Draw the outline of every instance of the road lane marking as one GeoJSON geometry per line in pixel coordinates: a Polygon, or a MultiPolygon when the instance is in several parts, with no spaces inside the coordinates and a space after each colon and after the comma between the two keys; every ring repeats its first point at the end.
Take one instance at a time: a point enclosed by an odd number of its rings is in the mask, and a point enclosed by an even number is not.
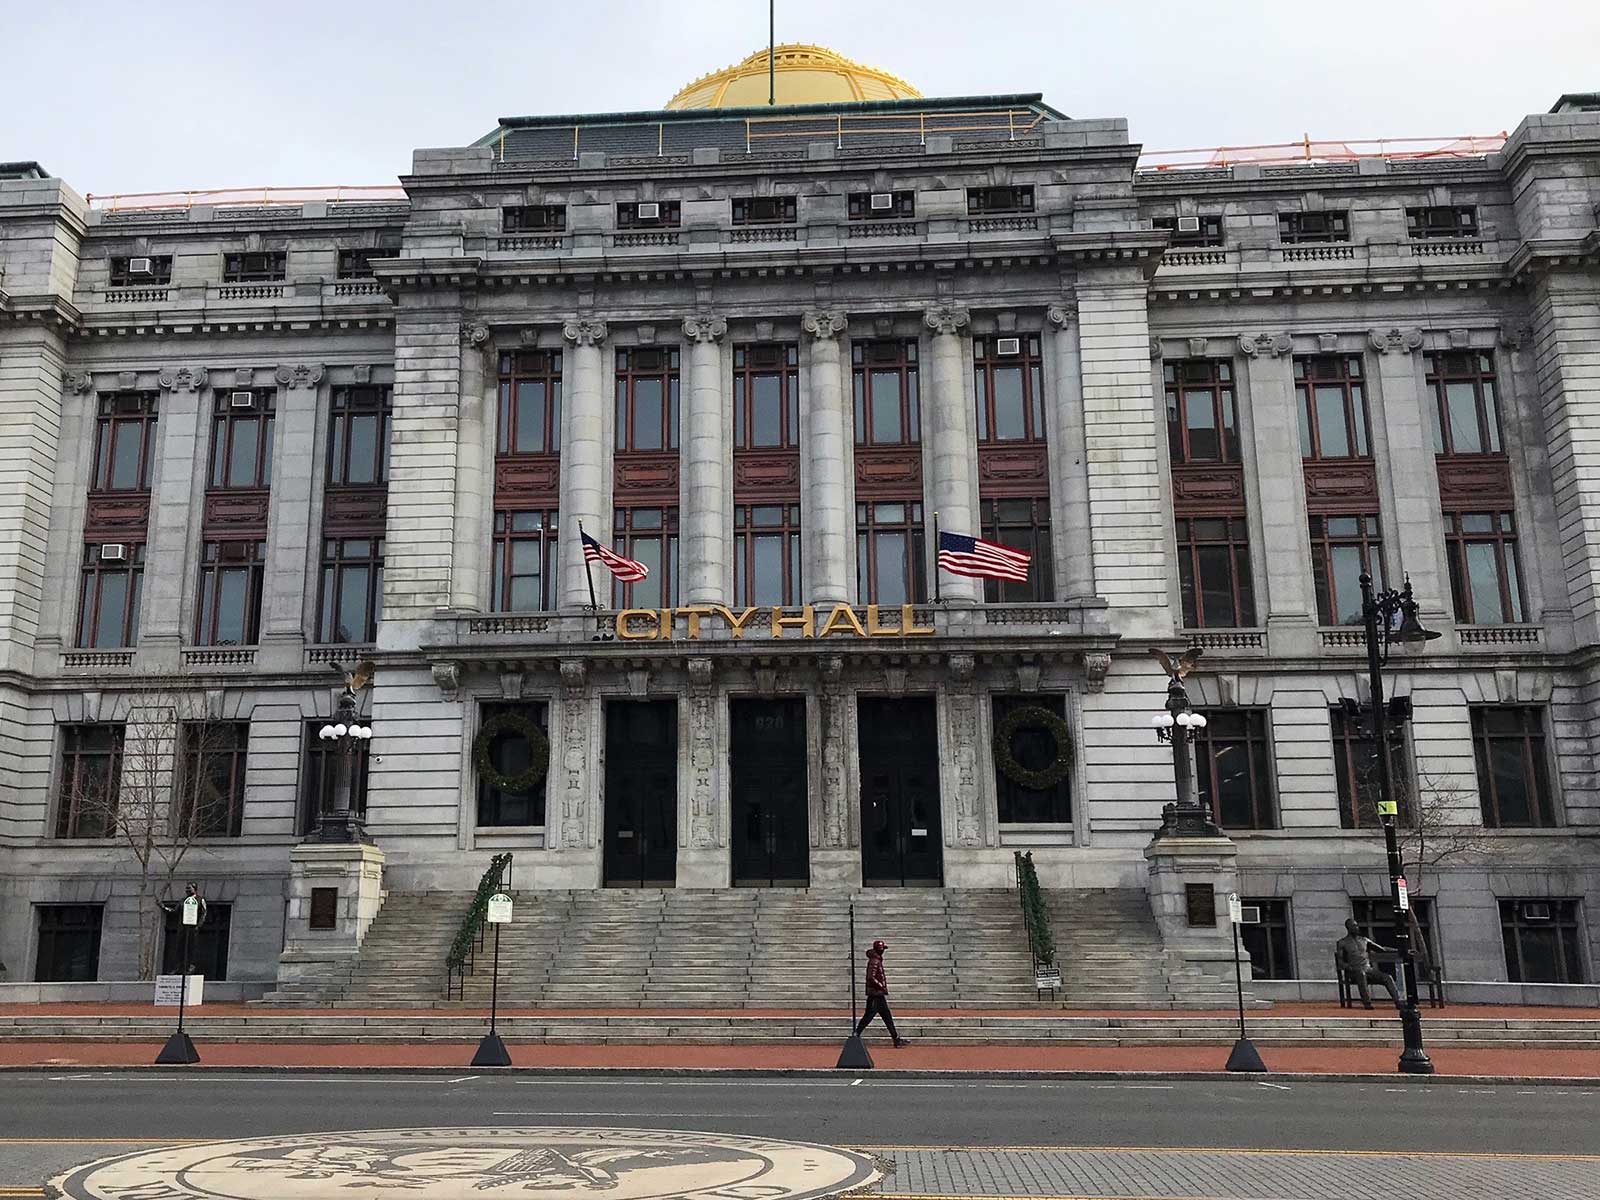
{"type": "MultiPolygon", "coordinates": [[[[1089,1146],[1055,1145],[993,1146],[919,1144],[915,1145],[854,1145],[849,1148],[868,1153],[884,1153],[926,1151],[998,1153],[1040,1153],[1223,1155],[1236,1155],[1256,1157],[1291,1156],[1373,1158],[1401,1158],[1530,1161],[1553,1162],[1600,1162],[1600,1154],[1559,1154],[1503,1152],[1414,1150],[1253,1148],[1222,1146],[1089,1146]]],[[[947,1195],[941,1200],[961,1200],[947,1195]]],[[[987,1200],[1004,1200],[997,1196],[987,1200]]]]}
{"type": "Polygon", "coordinates": [[[1292,1089],[1289,1085],[1285,1085],[1261,1081],[1257,1081],[1258,1086],[1271,1089],[1283,1090],[1287,1091],[1292,1089]]]}

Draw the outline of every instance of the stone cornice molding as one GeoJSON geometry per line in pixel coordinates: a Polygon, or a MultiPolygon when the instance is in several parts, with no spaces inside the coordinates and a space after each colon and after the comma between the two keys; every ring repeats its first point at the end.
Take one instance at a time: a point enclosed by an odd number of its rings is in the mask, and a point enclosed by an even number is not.
{"type": "Polygon", "coordinates": [[[562,331],[563,338],[580,346],[596,346],[608,336],[606,321],[595,319],[579,318],[567,321],[563,324],[562,331]]]}
{"type": "Polygon", "coordinates": [[[279,384],[291,388],[306,388],[313,387],[320,382],[324,375],[324,366],[319,363],[279,364],[274,373],[274,377],[279,384]]]}
{"type": "Polygon", "coordinates": [[[937,335],[954,335],[970,324],[970,311],[962,306],[949,305],[929,308],[924,312],[924,324],[937,335]]]}
{"type": "Polygon", "coordinates": [[[181,367],[177,368],[161,368],[156,379],[161,389],[168,391],[186,390],[196,392],[206,388],[208,380],[208,369],[201,367],[181,367]]]}
{"type": "Polygon", "coordinates": [[[802,317],[802,329],[816,340],[832,340],[843,334],[848,324],[848,319],[844,313],[836,311],[814,311],[805,313],[802,317]]]}
{"type": "Polygon", "coordinates": [[[1238,342],[1241,352],[1252,358],[1264,356],[1269,357],[1277,357],[1290,352],[1293,346],[1292,336],[1286,333],[1256,333],[1239,335],[1238,342]]]}
{"type": "Polygon", "coordinates": [[[1370,345],[1381,354],[1395,352],[1413,353],[1421,348],[1423,341],[1423,331],[1416,327],[1401,328],[1395,327],[1387,330],[1370,330],[1368,334],[1370,345]]]}
{"type": "Polygon", "coordinates": [[[1065,301],[1059,304],[1051,304],[1046,311],[1046,316],[1049,323],[1063,329],[1070,327],[1078,322],[1078,309],[1075,301],[1065,301]]]}
{"type": "Polygon", "coordinates": [[[691,342],[711,344],[717,343],[727,334],[728,324],[724,317],[701,315],[685,318],[682,324],[683,333],[691,342]]]}

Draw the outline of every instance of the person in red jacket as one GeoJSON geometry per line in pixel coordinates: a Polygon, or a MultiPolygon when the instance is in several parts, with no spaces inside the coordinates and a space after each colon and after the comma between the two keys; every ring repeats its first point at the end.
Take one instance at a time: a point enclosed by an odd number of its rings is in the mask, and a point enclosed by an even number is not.
{"type": "Polygon", "coordinates": [[[892,1038],[893,1045],[898,1048],[907,1044],[906,1039],[901,1038],[897,1031],[888,1001],[888,988],[883,958],[888,943],[876,939],[866,954],[865,988],[866,996],[865,1012],[856,1027],[855,1033],[860,1036],[876,1014],[881,1017],[892,1038]]]}

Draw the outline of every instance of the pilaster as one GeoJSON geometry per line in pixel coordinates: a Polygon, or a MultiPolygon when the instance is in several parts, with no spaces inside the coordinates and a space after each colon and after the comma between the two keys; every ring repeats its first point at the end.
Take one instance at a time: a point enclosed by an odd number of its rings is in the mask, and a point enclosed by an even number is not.
{"type": "Polygon", "coordinates": [[[689,376],[685,411],[683,495],[680,520],[683,542],[682,573],[686,602],[691,605],[724,603],[728,597],[727,581],[731,578],[725,465],[730,451],[725,438],[727,399],[724,394],[720,343],[728,329],[725,318],[704,315],[687,318],[682,325],[687,340],[689,376]]]}
{"type": "Polygon", "coordinates": [[[316,465],[318,386],[325,372],[321,364],[279,365],[274,376],[281,389],[281,401],[277,406],[273,477],[271,481],[271,504],[262,611],[260,664],[270,669],[298,670],[305,633],[305,614],[310,546],[312,496],[316,465]]]}
{"type": "Polygon", "coordinates": [[[1070,603],[1095,599],[1093,542],[1090,520],[1089,477],[1085,440],[1082,367],[1076,304],[1050,305],[1046,317],[1052,326],[1053,368],[1048,377],[1050,400],[1048,438],[1052,452],[1055,516],[1052,522],[1055,595],[1070,603]]]}
{"type": "Polygon", "coordinates": [[[819,603],[842,603],[851,600],[854,567],[853,470],[852,443],[840,344],[847,324],[844,313],[819,311],[804,314],[801,326],[809,336],[810,350],[802,416],[802,474],[804,501],[802,533],[806,598],[819,603]]]}
{"type": "Polygon", "coordinates": [[[209,385],[207,369],[193,367],[159,371],[158,381],[162,390],[158,428],[160,449],[159,466],[153,484],[140,612],[139,655],[146,667],[176,668],[178,648],[184,640],[183,620],[194,615],[184,601],[194,593],[189,556],[191,528],[201,509],[196,495],[204,490],[199,479],[202,397],[209,385]]]}
{"type": "MultiPolygon", "coordinates": [[[[960,332],[970,324],[970,312],[960,306],[939,306],[925,311],[924,322],[930,331],[929,386],[923,424],[928,440],[928,493],[931,510],[938,515],[940,529],[977,536],[975,463],[976,445],[971,423],[971,407],[965,385],[967,375],[960,332]]],[[[982,580],[941,573],[939,587],[942,599],[960,604],[975,605],[982,600],[982,580]]],[[[928,545],[929,569],[937,573],[937,545],[928,545]]]]}
{"type": "Polygon", "coordinates": [[[687,664],[686,702],[682,707],[684,752],[680,756],[680,794],[684,799],[677,869],[677,886],[691,888],[713,888],[730,886],[730,868],[728,850],[728,795],[723,764],[727,762],[728,746],[723,726],[713,659],[692,657],[687,664]]]}
{"type": "Polygon", "coordinates": [[[493,445],[496,398],[492,372],[488,368],[493,359],[494,347],[488,327],[471,323],[464,328],[461,351],[461,379],[454,509],[455,523],[450,590],[450,607],[478,612],[486,607],[488,595],[483,559],[490,543],[489,504],[495,482],[493,445]]]}
{"type": "Polygon", "coordinates": [[[608,334],[605,321],[578,318],[564,323],[563,336],[570,345],[571,368],[564,381],[558,532],[561,538],[560,601],[562,609],[588,606],[589,592],[578,527],[597,540],[605,543],[609,526],[608,489],[604,466],[604,369],[601,346],[608,334]]]}
{"type": "Polygon", "coordinates": [[[820,687],[814,698],[814,719],[808,722],[811,760],[810,769],[816,784],[811,790],[811,886],[815,888],[844,888],[861,886],[862,876],[859,842],[857,714],[853,689],[847,685],[842,656],[828,656],[819,663],[820,687]]]}

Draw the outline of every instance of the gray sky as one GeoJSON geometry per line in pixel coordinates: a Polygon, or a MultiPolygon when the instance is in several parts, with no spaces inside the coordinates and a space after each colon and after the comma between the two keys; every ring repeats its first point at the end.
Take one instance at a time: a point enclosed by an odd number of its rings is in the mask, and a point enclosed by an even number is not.
{"type": "MultiPolygon", "coordinates": [[[[386,0],[142,0],[0,0],[0,31],[7,46],[0,113],[0,160],[36,159],[81,192],[101,193],[226,186],[392,183],[418,146],[463,145],[491,130],[498,116],[656,108],[689,79],[738,60],[766,44],[766,4],[760,0],[521,0],[386,0]]],[[[1326,0],[1322,3],[1249,0],[1010,0],[922,0],[915,4],[843,0],[777,0],[778,41],[817,42],[905,77],[929,96],[1038,91],[1071,116],[1127,116],[1133,139],[1152,149],[1329,138],[1481,134],[1512,128],[1524,114],[1545,111],[1562,92],[1600,90],[1600,3],[1595,0],[1326,0]]]]}

